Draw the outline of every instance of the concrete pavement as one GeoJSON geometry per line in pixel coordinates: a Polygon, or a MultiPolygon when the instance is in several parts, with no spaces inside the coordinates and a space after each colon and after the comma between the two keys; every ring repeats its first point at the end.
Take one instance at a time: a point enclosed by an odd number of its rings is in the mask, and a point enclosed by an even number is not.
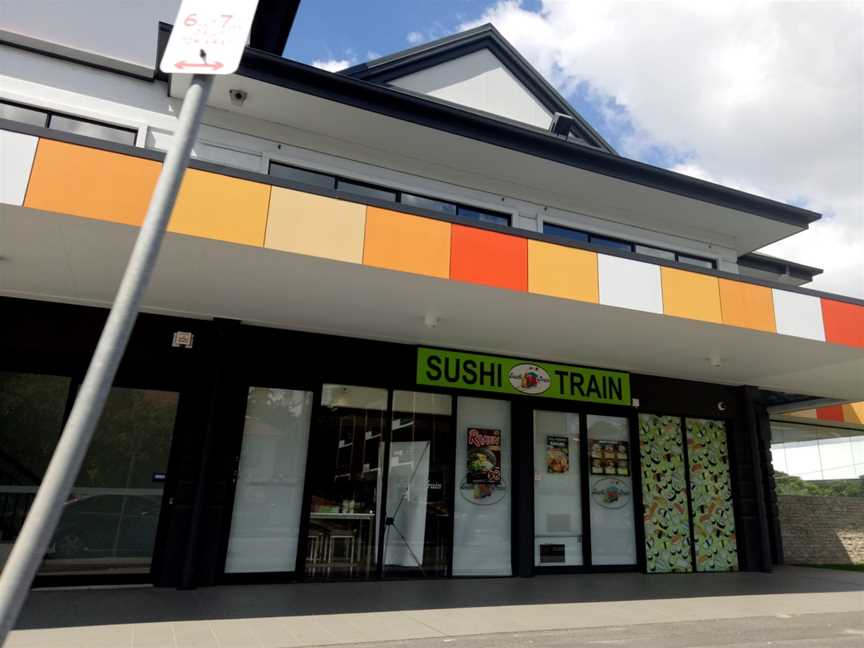
{"type": "MultiPolygon", "coordinates": [[[[372,642],[449,639],[466,635],[536,633],[604,628],[629,628],[641,625],[672,624],[762,618],[783,619],[815,614],[847,614],[864,618],[864,574],[802,568],[784,568],[773,573],[665,575],[611,574],[550,576],[527,579],[488,579],[213,587],[190,592],[156,589],[33,591],[7,647],[72,648],[126,647],[137,648],[287,648],[372,642]]],[[[852,635],[852,640],[864,642],[864,636],[852,635]]],[[[712,645],[696,642],[687,645],[712,645]]]]}

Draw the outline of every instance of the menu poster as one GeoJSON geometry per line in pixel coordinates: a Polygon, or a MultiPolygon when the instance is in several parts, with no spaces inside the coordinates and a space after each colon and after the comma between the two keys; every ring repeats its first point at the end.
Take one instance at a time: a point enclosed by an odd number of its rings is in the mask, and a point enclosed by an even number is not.
{"type": "Polygon", "coordinates": [[[565,436],[546,436],[546,461],[547,473],[558,474],[564,474],[569,472],[570,463],[569,460],[569,438],[565,436]]]}
{"type": "Polygon", "coordinates": [[[467,474],[466,481],[470,484],[482,484],[499,485],[501,481],[501,429],[475,428],[467,429],[467,474]]]}
{"type": "Polygon", "coordinates": [[[630,476],[628,441],[613,441],[591,440],[590,448],[591,452],[590,460],[591,464],[590,471],[592,475],[630,476]]]}

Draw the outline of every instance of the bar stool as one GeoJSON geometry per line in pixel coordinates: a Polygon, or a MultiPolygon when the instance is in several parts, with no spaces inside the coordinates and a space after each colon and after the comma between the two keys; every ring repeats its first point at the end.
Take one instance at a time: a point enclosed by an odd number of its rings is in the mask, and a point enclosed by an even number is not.
{"type": "Polygon", "coordinates": [[[340,558],[339,563],[347,564],[349,575],[353,575],[353,571],[356,564],[356,540],[353,532],[339,532],[335,533],[331,533],[327,539],[327,549],[326,560],[328,572],[333,568],[337,561],[337,557],[340,558]],[[343,543],[344,547],[344,552],[337,556],[337,544],[343,543]]]}

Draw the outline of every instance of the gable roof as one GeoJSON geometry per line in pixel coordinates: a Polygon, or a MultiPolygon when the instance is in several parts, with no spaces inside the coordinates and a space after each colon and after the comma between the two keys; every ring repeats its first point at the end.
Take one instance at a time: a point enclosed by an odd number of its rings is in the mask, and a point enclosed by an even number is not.
{"type": "Polygon", "coordinates": [[[465,56],[481,50],[489,50],[511,74],[552,114],[557,112],[572,116],[575,122],[571,132],[577,138],[577,142],[617,155],[613,148],[521,54],[489,23],[476,28],[449,36],[342,70],[339,74],[376,83],[387,83],[406,76],[465,56]]]}

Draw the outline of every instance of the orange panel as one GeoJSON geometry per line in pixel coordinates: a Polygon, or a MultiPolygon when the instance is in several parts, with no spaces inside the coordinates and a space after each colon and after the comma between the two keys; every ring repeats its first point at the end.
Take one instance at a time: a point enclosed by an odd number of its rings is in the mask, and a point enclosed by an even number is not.
{"type": "Polygon", "coordinates": [[[674,316],[717,323],[722,323],[719,289],[717,278],[706,275],[665,267],[661,267],[664,314],[674,316]]]}
{"type": "Polygon", "coordinates": [[[263,246],[264,242],[271,186],[263,184],[189,168],[184,177],[168,230],[172,232],[255,246],[263,246]]]}
{"type": "Polygon", "coordinates": [[[844,421],[848,423],[864,424],[864,401],[845,404],[842,406],[844,418],[844,421]]]}
{"type": "Polygon", "coordinates": [[[528,240],[528,265],[529,291],[533,293],[594,303],[599,303],[598,263],[597,254],[589,251],[533,240],[528,240]]]}
{"type": "Polygon", "coordinates": [[[822,298],[821,300],[826,341],[841,344],[852,346],[864,347],[864,307],[852,304],[822,298]]]}
{"type": "Polygon", "coordinates": [[[450,279],[522,291],[527,291],[527,239],[460,225],[453,225],[452,230],[450,279]]]}
{"type": "Polygon", "coordinates": [[[138,226],[142,224],[161,166],[156,161],[40,138],[24,203],[25,207],[138,226]]]}
{"type": "Polygon", "coordinates": [[[843,410],[841,405],[832,405],[834,406],[829,406],[817,408],[817,419],[822,420],[827,420],[843,422],[843,410]]]}
{"type": "Polygon", "coordinates": [[[772,290],[766,287],[724,279],[719,279],[719,288],[723,323],[729,325],[776,333],[776,326],[772,290]]]}
{"type": "Polygon", "coordinates": [[[449,223],[393,211],[369,205],[367,209],[363,263],[366,265],[443,278],[449,278],[451,225],[449,223]]]}

